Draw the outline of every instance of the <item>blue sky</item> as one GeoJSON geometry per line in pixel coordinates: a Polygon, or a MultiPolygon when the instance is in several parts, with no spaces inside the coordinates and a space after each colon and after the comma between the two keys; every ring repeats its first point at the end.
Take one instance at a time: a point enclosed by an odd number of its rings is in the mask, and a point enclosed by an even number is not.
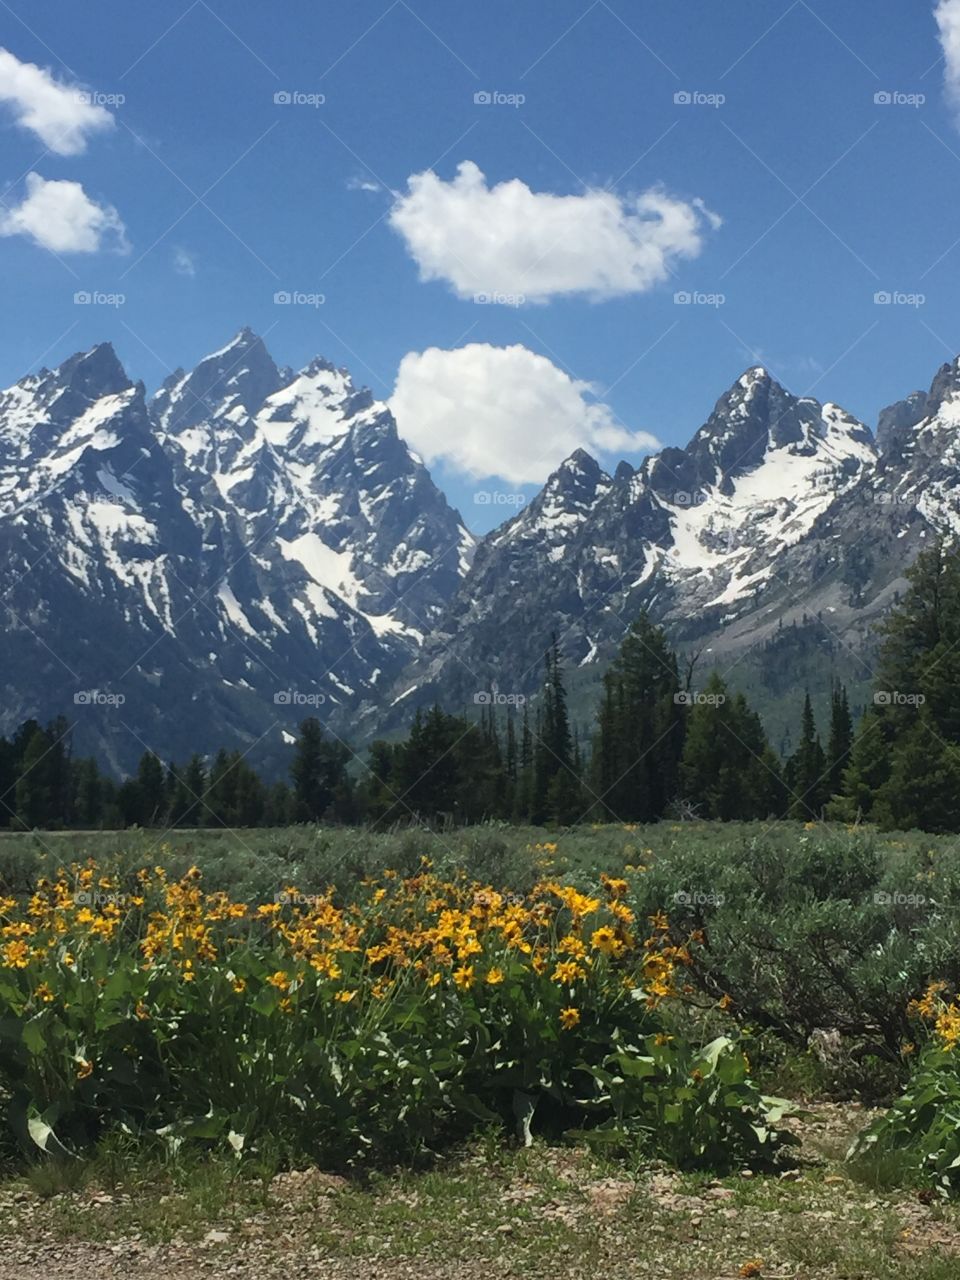
{"type": "Polygon", "coordinates": [[[109,338],[131,374],[154,388],[173,367],[190,365],[247,323],[262,334],[278,362],[300,365],[320,352],[387,397],[406,356],[401,423],[473,528],[484,529],[507,512],[473,502],[475,491],[530,492],[580,436],[608,463],[641,457],[647,437],[684,444],[740,371],[761,362],[794,391],[837,401],[872,425],[881,406],[928,382],[938,365],[960,351],[960,139],[956,111],[960,34],[956,0],[941,0],[946,62],[931,1],[854,0],[841,6],[795,0],[686,0],[452,4],[445,0],[354,0],[351,4],[178,0],[152,8],[102,0],[93,11],[70,0],[2,0],[0,44],[15,59],[98,95],[66,134],[24,113],[38,83],[0,90],[0,247],[6,303],[0,316],[0,384],[109,338]],[[475,303],[473,280],[528,298],[522,306],[475,303]],[[639,231],[636,270],[618,275],[623,239],[639,231]],[[123,295],[123,305],[74,305],[76,292],[123,295]],[[62,253],[41,247],[61,213],[67,220],[62,253]],[[274,303],[276,292],[324,296],[322,305],[274,303]],[[567,218],[566,263],[557,263],[554,229],[567,218]],[[411,197],[410,177],[435,174],[411,197]]]}

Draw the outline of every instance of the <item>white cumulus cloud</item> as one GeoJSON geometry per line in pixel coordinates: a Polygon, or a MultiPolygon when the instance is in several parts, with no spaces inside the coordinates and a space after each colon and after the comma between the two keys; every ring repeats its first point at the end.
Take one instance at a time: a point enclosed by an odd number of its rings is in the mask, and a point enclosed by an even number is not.
{"type": "Polygon", "coordinates": [[[116,209],[108,205],[99,205],[88,196],[80,183],[62,180],[46,180],[34,172],[26,177],[26,195],[20,204],[7,210],[0,210],[0,236],[24,235],[37,244],[56,253],[89,253],[108,248],[125,253],[128,248],[124,225],[116,209]]]}
{"type": "Polygon", "coordinates": [[[88,135],[111,128],[115,124],[111,113],[93,99],[92,95],[80,87],[64,84],[55,79],[50,72],[34,64],[23,62],[5,48],[0,47],[0,101],[11,107],[17,123],[35,134],[49,150],[59,155],[76,155],[85,150],[88,135]]]}
{"type": "Polygon", "coordinates": [[[659,442],[646,432],[631,432],[619,424],[608,406],[593,399],[591,384],[574,379],[543,356],[519,344],[503,348],[477,342],[452,350],[433,348],[407,354],[401,362],[391,403],[402,436],[429,462],[442,461],[471,478],[500,477],[519,484],[540,482],[578,447],[601,452],[638,452],[656,448],[659,442]]]}
{"type": "Polygon", "coordinates": [[[667,279],[673,261],[700,255],[706,231],[718,227],[721,221],[698,200],[684,201],[656,187],[628,199],[598,188],[577,196],[535,192],[517,178],[491,187],[476,164],[465,160],[448,183],[429,170],[409,177],[407,192],[397,197],[389,218],[418,265],[422,280],[444,280],[464,299],[479,293],[521,296],[528,302],[545,302],[556,296],[582,293],[598,298],[644,292],[667,279]]]}
{"type": "Polygon", "coordinates": [[[960,0],[939,0],[935,10],[935,17],[939,28],[941,45],[945,60],[945,85],[948,98],[956,109],[960,112],[960,0]]]}

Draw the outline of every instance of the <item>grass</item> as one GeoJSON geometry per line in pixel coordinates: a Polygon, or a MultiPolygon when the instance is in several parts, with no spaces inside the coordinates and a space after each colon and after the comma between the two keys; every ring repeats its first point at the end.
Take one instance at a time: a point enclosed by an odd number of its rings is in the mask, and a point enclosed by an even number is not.
{"type": "MultiPolygon", "coordinates": [[[[361,1181],[283,1174],[270,1150],[245,1154],[244,1160],[135,1148],[116,1134],[86,1160],[9,1168],[0,1181],[0,1280],[5,1257],[18,1258],[28,1240],[38,1260],[34,1271],[17,1269],[18,1280],[45,1280],[65,1256],[89,1259],[70,1275],[99,1275],[90,1250],[154,1252],[158,1271],[136,1265],[143,1280],[200,1267],[236,1266],[267,1279],[291,1280],[303,1260],[326,1276],[466,1280],[504,1276],[623,1278],[641,1275],[683,1280],[733,1277],[757,1259],[761,1277],[849,1280],[952,1280],[960,1271],[960,1206],[942,1204],[917,1187],[901,1158],[847,1165],[843,1154],[866,1119],[862,1106],[813,1102],[810,1115],[795,1123],[804,1142],[795,1171],[715,1179],[706,1174],[676,1174],[636,1154],[613,1161],[581,1148],[510,1145],[493,1133],[421,1170],[386,1170],[361,1181]]],[[[37,873],[89,855],[130,868],[161,861],[174,875],[197,863],[209,890],[224,888],[239,898],[267,900],[292,882],[307,894],[334,882],[348,893],[362,877],[390,868],[413,874],[425,853],[440,872],[461,868],[502,888],[523,890],[549,866],[549,875],[585,880],[632,865],[649,865],[656,906],[677,888],[710,890],[749,863],[755,880],[735,882],[726,909],[732,928],[762,900],[788,924],[800,910],[830,910],[838,892],[871,908],[874,884],[909,890],[930,867],[929,902],[952,903],[960,880],[960,856],[955,839],[790,824],[662,824],[641,828],[609,826],[560,833],[494,825],[452,832],[335,830],[302,826],[283,831],[0,834],[0,884],[21,893],[37,873]],[[795,905],[779,868],[800,868],[812,900],[795,905]],[[842,873],[851,887],[836,891],[842,873]]],[[[750,1053],[763,1088],[808,1102],[837,1092],[835,1073],[812,1054],[775,1039],[759,1041],[750,1053]]],[[[940,968],[957,952],[930,904],[911,915],[891,911],[890,921],[916,951],[924,928],[937,945],[940,968]]],[[[880,1100],[889,1085],[866,1060],[880,1100]]],[[[851,934],[841,918],[836,936],[851,934]]]]}
{"type": "Polygon", "coordinates": [[[847,1167],[818,1153],[824,1114],[835,1145],[843,1145],[861,1115],[832,1108],[813,1115],[796,1175],[713,1178],[600,1160],[583,1149],[543,1146],[517,1150],[488,1137],[418,1173],[400,1170],[375,1176],[365,1183],[307,1177],[299,1191],[295,1174],[273,1180],[248,1176],[238,1164],[219,1160],[128,1165],[121,1180],[103,1184],[104,1166],[94,1158],[81,1185],[36,1173],[0,1184],[0,1256],[26,1233],[53,1249],[128,1246],[177,1250],[178,1260],[219,1258],[225,1266],[255,1261],[262,1276],[280,1275],[302,1258],[317,1260],[324,1274],[431,1277],[521,1275],[527,1278],[654,1275],[668,1280],[736,1276],[745,1264],[760,1259],[762,1277],[803,1277],[807,1280],[952,1280],[960,1263],[960,1207],[923,1203],[912,1190],[879,1190],[852,1178],[847,1167]]]}

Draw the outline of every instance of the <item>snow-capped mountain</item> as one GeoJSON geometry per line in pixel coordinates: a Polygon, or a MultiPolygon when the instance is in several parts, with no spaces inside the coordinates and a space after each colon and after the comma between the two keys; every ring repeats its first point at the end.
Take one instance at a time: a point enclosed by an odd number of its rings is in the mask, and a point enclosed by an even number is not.
{"type": "Polygon", "coordinates": [[[277,366],[259,337],[245,329],[189,372],[176,371],[149,402],[105,343],[0,392],[0,549],[6,568],[2,653],[5,732],[26,717],[70,713],[77,747],[127,770],[147,746],[170,758],[233,743],[275,759],[303,715],[318,713],[332,731],[356,744],[404,725],[415,707],[436,699],[455,710],[494,681],[504,693],[537,690],[543,650],[555,631],[584,702],[639,609],[648,609],[686,652],[701,651],[763,703],[840,675],[853,686],[871,679],[870,626],[895,598],[906,566],[933,531],[960,528],[960,360],[939,370],[929,392],[915,392],[880,415],[876,434],[836,405],[790,394],[762,367],[744,372],[684,448],[671,448],[609,474],[581,449],[560,465],[534,500],[477,544],[404,440],[388,408],[319,357],[299,371],[277,366]]]}
{"type": "MultiPolygon", "coordinates": [[[[919,393],[883,412],[876,441],[870,429],[837,405],[790,394],[762,367],[751,368],[737,380],[684,449],[666,448],[635,469],[622,462],[612,477],[580,450],[551,475],[539,497],[480,543],[471,570],[417,659],[392,690],[387,725],[435,696],[457,706],[495,680],[501,690],[530,693],[539,686],[541,655],[555,630],[568,661],[594,683],[641,607],[666,626],[674,640],[750,682],[755,677],[782,692],[783,669],[783,627],[816,625],[815,645],[839,658],[833,668],[852,684],[869,682],[868,629],[902,584],[902,574],[932,527],[960,526],[960,362],[940,370],[929,396],[919,393]]],[[[831,664],[822,660],[812,672],[796,669],[794,684],[830,682],[831,664]]],[[[369,708],[373,720],[385,713],[369,708]]]]}
{"type": "Polygon", "coordinates": [[[124,768],[148,746],[167,756],[228,742],[262,743],[262,755],[312,710],[332,719],[397,676],[468,569],[474,542],[417,457],[402,443],[389,410],[351,382],[348,372],[317,359],[299,373],[278,369],[257,336],[245,330],[191,371],[174,373],[148,405],[142,386],[131,384],[108,344],[73,357],[58,369],[33,375],[0,395],[0,540],[10,577],[4,647],[6,728],[27,716],[74,711],[79,743],[124,768]]]}

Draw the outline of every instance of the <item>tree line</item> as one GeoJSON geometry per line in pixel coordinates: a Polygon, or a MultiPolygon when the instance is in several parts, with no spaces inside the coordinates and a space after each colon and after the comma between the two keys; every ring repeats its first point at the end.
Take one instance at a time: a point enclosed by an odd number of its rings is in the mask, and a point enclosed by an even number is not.
{"type": "Polygon", "coordinates": [[[94,759],[72,757],[68,721],[25,722],[9,740],[0,738],[0,824],[11,828],[216,827],[282,826],[307,820],[388,825],[415,822],[466,824],[493,818],[517,823],[652,822],[662,818],[866,820],[885,826],[960,832],[960,556],[938,544],[921,554],[910,573],[908,590],[885,623],[873,699],[855,732],[847,692],[841,685],[832,690],[826,735],[819,733],[808,692],[799,708],[797,745],[784,760],[771,748],[759,714],[714,671],[698,689],[694,662],[682,668],[662,629],[642,615],[634,622],[604,677],[593,733],[582,743],[571,726],[562,660],[555,637],[545,654],[542,689],[533,705],[484,705],[477,720],[436,706],[417,712],[404,739],[373,742],[360,769],[351,750],[310,717],[299,726],[288,781],[264,781],[239,751],[220,750],[211,761],[197,754],[178,766],[145,752],[134,775],[119,782],[102,773],[94,759]]]}

